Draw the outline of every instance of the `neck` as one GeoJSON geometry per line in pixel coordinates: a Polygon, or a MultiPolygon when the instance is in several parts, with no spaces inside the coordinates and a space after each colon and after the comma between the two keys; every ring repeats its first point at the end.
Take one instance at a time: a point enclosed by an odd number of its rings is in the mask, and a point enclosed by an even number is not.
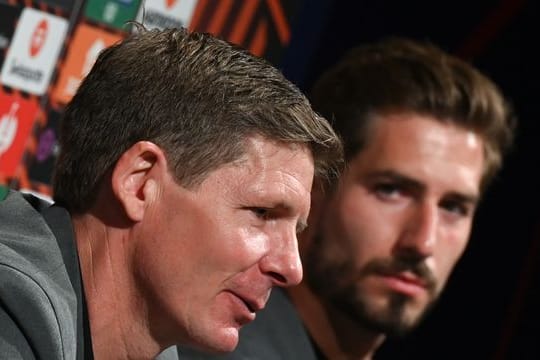
{"type": "Polygon", "coordinates": [[[374,332],[365,328],[360,324],[351,320],[351,318],[332,305],[325,302],[311,291],[311,290],[304,281],[301,284],[288,290],[289,295],[310,335],[326,358],[331,359],[347,360],[360,359],[365,360],[372,359],[375,352],[381,345],[386,337],[383,334],[374,332]]]}
{"type": "Polygon", "coordinates": [[[144,303],[141,303],[133,278],[130,274],[130,265],[127,259],[128,243],[124,240],[128,237],[124,230],[108,227],[91,215],[73,216],[73,221],[84,289],[87,305],[94,358],[99,359],[150,359],[156,357],[160,350],[160,346],[152,337],[148,329],[148,322],[144,303]]]}

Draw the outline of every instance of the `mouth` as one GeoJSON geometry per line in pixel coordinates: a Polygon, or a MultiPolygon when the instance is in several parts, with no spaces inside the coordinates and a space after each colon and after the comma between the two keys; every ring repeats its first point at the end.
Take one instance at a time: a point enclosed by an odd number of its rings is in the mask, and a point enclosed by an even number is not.
{"type": "Polygon", "coordinates": [[[258,301],[255,299],[242,296],[239,296],[239,297],[250,311],[250,312],[255,313],[260,310],[263,309],[265,304],[264,301],[258,301]]]}
{"type": "Polygon", "coordinates": [[[248,301],[244,299],[241,299],[249,310],[250,312],[254,313],[258,310],[256,310],[254,305],[253,303],[248,301]]]}
{"type": "Polygon", "coordinates": [[[229,292],[240,301],[250,313],[254,314],[258,311],[264,308],[266,301],[264,300],[257,300],[257,298],[247,295],[232,291],[229,292]]]}
{"type": "Polygon", "coordinates": [[[415,297],[425,293],[428,289],[428,285],[425,280],[410,272],[401,272],[399,273],[388,273],[380,274],[384,282],[390,289],[394,291],[411,297],[415,297]]]}
{"type": "Polygon", "coordinates": [[[390,275],[404,282],[408,283],[422,287],[427,287],[426,281],[414,274],[410,272],[400,272],[402,273],[390,274],[390,275]]]}

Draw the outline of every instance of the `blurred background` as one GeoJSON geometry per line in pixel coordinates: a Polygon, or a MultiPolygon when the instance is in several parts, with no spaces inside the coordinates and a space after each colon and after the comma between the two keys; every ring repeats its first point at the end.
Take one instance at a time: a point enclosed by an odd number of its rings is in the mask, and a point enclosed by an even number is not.
{"type": "Polygon", "coordinates": [[[415,332],[406,338],[389,340],[376,355],[376,359],[540,359],[540,206],[539,151],[540,131],[538,97],[540,93],[537,50],[540,16],[538,0],[419,1],[380,0],[376,1],[284,0],[146,0],[143,7],[140,0],[0,0],[0,185],[51,196],[50,183],[52,168],[58,148],[56,143],[58,123],[64,108],[102,49],[125,37],[131,31],[125,22],[136,18],[150,28],[185,26],[195,30],[211,32],[268,59],[303,90],[308,92],[316,78],[353,46],[389,36],[403,36],[430,41],[448,51],[471,62],[496,82],[513,104],[519,119],[516,146],[506,161],[503,171],[488,191],[480,206],[470,245],[455,271],[438,305],[415,332]]]}

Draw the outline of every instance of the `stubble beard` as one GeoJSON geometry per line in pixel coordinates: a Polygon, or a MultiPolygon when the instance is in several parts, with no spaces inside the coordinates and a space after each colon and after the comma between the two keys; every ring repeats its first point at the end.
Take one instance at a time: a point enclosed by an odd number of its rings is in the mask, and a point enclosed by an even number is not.
{"type": "Polygon", "coordinates": [[[341,313],[355,322],[361,327],[374,332],[392,336],[402,336],[411,332],[424,318],[436,301],[435,285],[429,292],[429,302],[421,309],[416,310],[412,309],[414,305],[412,299],[406,295],[392,292],[387,294],[388,299],[373,299],[371,294],[363,292],[357,285],[359,280],[358,272],[354,267],[354,263],[349,254],[345,254],[342,260],[329,263],[321,261],[324,257],[324,252],[329,250],[321,246],[322,239],[318,238],[308,252],[304,260],[305,266],[305,278],[310,288],[328,304],[341,313]]]}
{"type": "Polygon", "coordinates": [[[411,332],[422,320],[432,306],[433,302],[432,300],[425,308],[413,313],[411,307],[413,306],[412,301],[408,296],[397,293],[389,293],[383,304],[376,304],[369,298],[369,294],[358,293],[355,288],[348,288],[342,294],[336,293],[326,298],[329,303],[362,327],[371,331],[393,337],[401,337],[411,332]]]}

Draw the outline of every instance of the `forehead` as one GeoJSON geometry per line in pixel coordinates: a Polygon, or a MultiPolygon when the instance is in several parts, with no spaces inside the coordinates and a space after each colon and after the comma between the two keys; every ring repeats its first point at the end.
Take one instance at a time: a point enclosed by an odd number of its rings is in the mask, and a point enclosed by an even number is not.
{"type": "Polygon", "coordinates": [[[239,201],[254,206],[269,206],[280,205],[292,207],[301,212],[309,211],[310,201],[310,194],[314,173],[314,164],[312,155],[310,150],[306,145],[277,142],[258,136],[254,136],[246,139],[245,152],[243,156],[232,163],[226,164],[211,173],[202,185],[207,188],[212,187],[214,191],[224,193],[233,202],[239,201]],[[267,203],[262,204],[263,200],[267,203]]]}
{"type": "Polygon", "coordinates": [[[287,143],[271,140],[258,135],[254,135],[247,138],[244,143],[244,150],[243,154],[240,158],[224,166],[228,166],[238,169],[242,169],[242,172],[250,174],[259,174],[262,172],[279,172],[296,176],[303,175],[304,170],[314,170],[314,163],[312,154],[310,149],[307,145],[294,143],[287,143]],[[302,166],[298,168],[300,162],[302,166]]]}
{"type": "Polygon", "coordinates": [[[448,187],[461,187],[463,191],[478,193],[484,167],[484,148],[482,139],[476,134],[451,123],[445,123],[429,116],[410,113],[379,116],[375,117],[372,121],[365,146],[351,161],[350,168],[354,168],[358,171],[392,171],[424,183],[435,182],[442,184],[448,187]]]}
{"type": "Polygon", "coordinates": [[[253,186],[263,186],[268,187],[264,191],[276,190],[275,186],[279,184],[288,186],[292,186],[292,190],[297,191],[300,189],[311,189],[314,173],[314,164],[312,155],[310,150],[306,145],[278,142],[269,140],[259,136],[249,137],[246,143],[246,152],[239,165],[245,169],[244,174],[246,181],[254,183],[253,186]]]}

